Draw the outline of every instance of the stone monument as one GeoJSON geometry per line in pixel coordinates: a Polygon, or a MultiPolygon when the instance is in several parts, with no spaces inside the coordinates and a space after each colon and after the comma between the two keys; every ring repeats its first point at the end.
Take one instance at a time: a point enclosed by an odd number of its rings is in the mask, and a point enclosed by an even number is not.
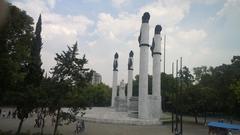
{"type": "Polygon", "coordinates": [[[118,54],[116,53],[114,57],[113,70],[113,74],[112,97],[112,107],[114,107],[117,112],[127,112],[127,116],[131,117],[136,118],[145,122],[161,123],[162,112],[161,101],[161,39],[162,41],[161,34],[162,28],[160,25],[156,25],[153,38],[152,45],[150,49],[149,41],[149,26],[150,14],[147,12],[145,12],[142,17],[142,22],[138,39],[140,50],[139,76],[139,82],[138,97],[133,95],[133,55],[134,55],[133,51],[130,51],[128,61],[128,75],[127,96],[125,93],[125,84],[123,80],[121,82],[119,88],[119,93],[117,97],[118,66],[118,54]],[[149,50],[151,49],[152,55],[152,62],[153,60],[152,73],[153,78],[152,81],[152,93],[153,94],[149,95],[148,90],[148,77],[149,55],[149,50]]]}
{"type": "Polygon", "coordinates": [[[116,106],[116,111],[121,112],[126,112],[127,110],[127,98],[125,92],[125,85],[124,80],[122,80],[119,87],[119,97],[118,95],[115,99],[116,104],[115,102],[116,106]]]}
{"type": "Polygon", "coordinates": [[[160,118],[162,112],[161,105],[161,35],[160,35],[162,28],[160,25],[156,25],[155,30],[155,32],[153,40],[151,49],[152,53],[153,61],[152,85],[152,95],[149,95],[149,118],[151,119],[155,119],[160,118]]]}
{"type": "Polygon", "coordinates": [[[130,101],[129,100],[132,96],[132,90],[133,84],[132,86],[133,80],[133,55],[134,55],[133,51],[130,51],[128,61],[128,78],[127,93],[127,105],[129,106],[130,101]]]}
{"type": "Polygon", "coordinates": [[[140,57],[139,76],[139,91],[138,108],[138,117],[143,119],[147,119],[149,118],[148,101],[148,66],[149,48],[149,24],[150,14],[147,12],[146,11],[142,17],[142,22],[140,31],[140,35],[138,39],[139,43],[140,51],[140,57]]]}
{"type": "Polygon", "coordinates": [[[113,66],[113,74],[112,89],[112,96],[111,103],[111,107],[114,107],[115,105],[115,98],[117,95],[117,89],[118,75],[118,56],[119,58],[118,53],[115,53],[114,57],[113,66]]]}

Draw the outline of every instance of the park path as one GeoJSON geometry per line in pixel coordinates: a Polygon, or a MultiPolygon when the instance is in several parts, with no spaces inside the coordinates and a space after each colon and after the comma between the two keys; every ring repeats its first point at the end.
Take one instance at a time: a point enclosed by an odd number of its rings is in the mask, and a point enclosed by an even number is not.
{"type": "MultiPolygon", "coordinates": [[[[116,124],[104,124],[100,123],[86,122],[86,127],[85,131],[82,135],[171,135],[171,125],[169,124],[161,126],[135,126],[116,124]]],[[[184,125],[184,129],[185,135],[207,135],[207,128],[201,125],[190,124],[188,123],[184,125]]],[[[15,132],[17,128],[19,121],[20,120],[14,119],[4,118],[0,118],[0,130],[7,131],[11,130],[15,132]]],[[[40,132],[40,128],[35,128],[33,127],[34,123],[34,118],[29,118],[28,120],[24,121],[22,131],[25,132],[30,131],[31,133],[36,132],[40,132]]],[[[61,126],[59,128],[60,133],[64,134],[65,135],[73,135],[74,133],[75,125],[73,122],[73,124],[61,126]]],[[[53,128],[54,128],[51,124],[51,120],[49,117],[46,122],[46,126],[44,129],[44,133],[50,134],[53,132],[53,128]]]]}
{"type": "MultiPolygon", "coordinates": [[[[107,124],[90,122],[86,122],[86,128],[82,135],[172,135],[171,130],[171,124],[168,124],[160,126],[136,126],[132,125],[112,124],[107,124]]],[[[186,122],[188,123],[184,123],[183,127],[184,131],[184,135],[207,135],[207,127],[206,127],[202,125],[197,125],[192,123],[186,122]]],[[[11,131],[15,132],[18,126],[19,122],[19,119],[5,118],[0,117],[0,130],[5,131],[11,131]]],[[[34,121],[36,117],[36,114],[24,121],[22,129],[22,132],[29,132],[33,133],[40,132],[40,128],[34,128],[34,121]]],[[[73,123],[69,125],[60,126],[59,129],[60,133],[64,134],[65,135],[74,135],[75,125],[75,123],[73,123]]],[[[44,133],[51,134],[53,133],[54,126],[51,125],[51,117],[47,117],[46,120],[46,125],[44,129],[44,133]]]]}

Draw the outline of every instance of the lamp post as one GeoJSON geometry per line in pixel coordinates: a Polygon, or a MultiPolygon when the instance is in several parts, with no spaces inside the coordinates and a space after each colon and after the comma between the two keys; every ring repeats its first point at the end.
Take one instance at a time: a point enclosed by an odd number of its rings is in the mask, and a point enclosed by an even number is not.
{"type": "Polygon", "coordinates": [[[178,113],[178,85],[179,87],[178,82],[178,60],[176,60],[176,100],[175,98],[176,102],[175,107],[176,105],[175,110],[175,114],[176,112],[175,117],[176,120],[175,125],[175,134],[178,134],[178,120],[179,122],[178,113]]]}
{"type": "MultiPolygon", "coordinates": [[[[174,131],[174,109],[173,100],[171,105],[172,113],[171,111],[172,114],[172,134],[174,131]]],[[[172,76],[174,79],[174,62],[172,62],[172,76]]],[[[172,97],[172,101],[174,96],[173,92],[172,91],[172,95],[171,93],[172,97]]]]}
{"type": "Polygon", "coordinates": [[[182,93],[182,83],[183,79],[182,81],[183,77],[182,70],[182,57],[180,57],[180,109],[181,107],[180,112],[180,131],[181,135],[183,134],[182,119],[182,104],[183,106],[182,98],[183,100],[182,93]]]}

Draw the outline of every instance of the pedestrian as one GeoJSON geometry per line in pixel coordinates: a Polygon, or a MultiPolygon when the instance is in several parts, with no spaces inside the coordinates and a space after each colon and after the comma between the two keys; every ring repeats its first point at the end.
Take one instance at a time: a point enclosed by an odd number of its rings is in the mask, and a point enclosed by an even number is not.
{"type": "Polygon", "coordinates": [[[37,127],[38,125],[38,120],[36,118],[35,121],[34,127],[37,127]]]}
{"type": "Polygon", "coordinates": [[[8,118],[10,118],[11,115],[11,111],[9,110],[7,117],[8,118]]]}
{"type": "Polygon", "coordinates": [[[6,111],[4,110],[2,114],[3,119],[6,115],[6,111]]]}
{"type": "Polygon", "coordinates": [[[81,119],[81,131],[82,133],[85,129],[85,125],[84,120],[81,119]]]}
{"type": "Polygon", "coordinates": [[[15,110],[12,114],[12,118],[15,119],[16,117],[16,112],[15,110]]]}
{"type": "Polygon", "coordinates": [[[55,116],[53,114],[52,119],[52,126],[54,126],[55,122],[55,116]]]}
{"type": "Polygon", "coordinates": [[[78,134],[80,133],[81,128],[80,121],[77,121],[76,126],[75,133],[78,134]]]}
{"type": "Polygon", "coordinates": [[[0,107],[0,116],[1,118],[2,111],[0,107]]]}

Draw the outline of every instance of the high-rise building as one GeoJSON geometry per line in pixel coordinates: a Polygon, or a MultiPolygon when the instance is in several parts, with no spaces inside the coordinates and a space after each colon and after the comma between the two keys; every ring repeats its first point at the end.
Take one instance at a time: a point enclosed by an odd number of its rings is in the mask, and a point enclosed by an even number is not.
{"type": "Polygon", "coordinates": [[[91,84],[96,85],[96,84],[100,84],[102,81],[102,76],[98,73],[95,71],[94,70],[92,77],[92,79],[91,84]]]}

